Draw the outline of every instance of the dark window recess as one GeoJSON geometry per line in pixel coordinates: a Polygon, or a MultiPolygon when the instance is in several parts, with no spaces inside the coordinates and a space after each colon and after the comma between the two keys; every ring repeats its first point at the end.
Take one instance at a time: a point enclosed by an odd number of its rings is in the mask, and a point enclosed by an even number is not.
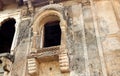
{"type": "Polygon", "coordinates": [[[11,18],[5,20],[4,21],[0,27],[0,53],[4,53],[8,52],[9,54],[11,46],[13,39],[13,38],[15,31],[15,23],[16,23],[15,19],[11,18]]]}
{"type": "Polygon", "coordinates": [[[61,41],[61,29],[60,28],[59,21],[55,21],[53,22],[49,22],[45,24],[44,29],[44,47],[47,47],[60,45],[61,41]]]}

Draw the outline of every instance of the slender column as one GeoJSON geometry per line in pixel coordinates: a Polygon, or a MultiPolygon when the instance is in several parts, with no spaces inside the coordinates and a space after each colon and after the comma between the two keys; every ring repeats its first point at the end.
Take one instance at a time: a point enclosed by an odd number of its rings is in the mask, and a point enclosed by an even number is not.
{"type": "MultiPolygon", "coordinates": [[[[62,49],[66,49],[66,29],[65,25],[66,27],[66,23],[63,19],[60,23],[62,35],[61,33],[61,47],[62,49]]],[[[60,53],[64,53],[62,52],[67,53],[67,51],[65,50],[60,50],[60,53]]]]}
{"type": "MultiPolygon", "coordinates": [[[[85,28],[84,23],[85,25],[84,21],[82,9],[81,8],[81,12],[82,16],[81,17],[82,19],[81,24],[82,22],[82,27],[81,27],[83,31],[82,30],[83,39],[82,37],[83,45],[84,52],[85,64],[86,72],[86,76],[90,76],[89,64],[88,55],[88,49],[87,51],[88,47],[87,49],[86,39],[85,32],[85,28]]],[[[81,5],[81,7],[82,7],[82,6],[81,5]]]]}
{"type": "Polygon", "coordinates": [[[37,32],[33,32],[33,37],[32,41],[33,39],[32,44],[32,48],[31,52],[36,52],[37,48],[36,46],[36,42],[37,32]]]}

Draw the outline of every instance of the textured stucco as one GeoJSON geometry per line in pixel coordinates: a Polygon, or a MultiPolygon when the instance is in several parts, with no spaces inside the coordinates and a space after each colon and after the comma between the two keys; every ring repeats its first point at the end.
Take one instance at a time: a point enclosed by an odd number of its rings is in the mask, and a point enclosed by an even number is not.
{"type": "MultiPolygon", "coordinates": [[[[120,27],[120,21],[120,1],[118,0],[83,0],[82,2],[80,1],[69,1],[58,4],[52,4],[41,7],[36,7],[33,15],[31,16],[26,16],[26,18],[20,17],[22,19],[18,20],[19,24],[17,29],[16,36],[13,41],[15,45],[13,45],[13,53],[15,56],[15,61],[12,65],[11,71],[11,75],[9,74],[4,76],[31,76],[28,74],[27,57],[29,54],[29,52],[33,51],[31,48],[34,30],[33,27],[35,25],[39,25],[39,16],[41,16],[40,19],[41,19],[48,16],[44,15],[43,11],[52,10],[60,12],[61,17],[65,20],[66,24],[66,30],[65,34],[66,38],[63,43],[66,43],[66,47],[68,51],[69,62],[70,66],[70,72],[66,73],[61,73],[60,70],[59,61],[46,62],[40,63],[38,66],[38,75],[35,76],[120,76],[120,27]],[[40,15],[43,14],[43,16],[40,15]]],[[[7,15],[3,13],[3,18],[0,17],[0,21],[1,21],[5,19],[7,15]]],[[[14,15],[10,16],[18,19],[18,16],[14,15]]],[[[39,27],[35,28],[39,30],[39,27]]],[[[60,13],[55,14],[58,15],[60,13]]],[[[17,15],[19,15],[18,12],[17,15]]],[[[52,15],[54,14],[49,14],[52,15]]],[[[45,18],[44,21],[45,23],[45,18]]]]}

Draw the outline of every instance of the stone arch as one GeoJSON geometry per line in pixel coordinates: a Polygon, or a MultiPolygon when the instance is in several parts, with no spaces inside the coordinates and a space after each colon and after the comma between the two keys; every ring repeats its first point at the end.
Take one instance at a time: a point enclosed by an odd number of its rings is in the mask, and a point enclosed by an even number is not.
{"type": "MultiPolygon", "coordinates": [[[[67,25],[66,21],[63,16],[63,8],[64,10],[63,6],[62,6],[58,4],[50,4],[52,5],[48,5],[40,9],[40,12],[36,15],[34,19],[33,26],[32,25],[33,29],[33,33],[34,37],[33,38],[36,38],[37,35],[40,35],[39,31],[43,30],[42,29],[42,28],[47,21],[49,21],[49,19],[45,19],[43,18],[53,17],[53,16],[57,18],[55,19],[60,21],[60,25],[59,23],[61,30],[61,34],[62,32],[61,37],[61,45],[63,46],[60,46],[65,48],[66,46],[66,33],[67,25]]],[[[33,46],[34,50],[36,47],[36,43],[35,42],[37,41],[33,41],[33,46]]],[[[34,40],[36,39],[32,39],[34,40]]]]}
{"type": "Polygon", "coordinates": [[[54,10],[60,12],[62,15],[63,13],[64,7],[60,4],[49,4],[51,5],[47,5],[38,10],[38,13],[35,15],[34,20],[36,20],[38,16],[46,10],[54,10]]]}
{"type": "MultiPolygon", "coordinates": [[[[61,23],[64,23],[64,20],[66,22],[64,19],[63,15],[64,7],[62,5],[58,4],[49,4],[51,5],[47,5],[41,8],[35,16],[34,18],[33,25],[37,25],[36,23],[40,22],[38,23],[42,22],[40,20],[44,18],[50,16],[48,15],[53,15],[58,17],[61,23]]],[[[34,28],[36,31],[35,26],[33,26],[33,30],[34,28]]],[[[66,25],[66,24],[65,23],[65,25],[66,25]]],[[[38,27],[36,27],[36,28],[37,28],[38,27]]]]}
{"type": "Polygon", "coordinates": [[[67,26],[66,22],[63,17],[62,14],[57,11],[53,10],[47,10],[45,11],[38,16],[38,19],[37,17],[33,25],[33,32],[36,32],[42,28],[45,23],[46,22],[48,21],[46,20],[42,20],[47,17],[54,16],[58,17],[58,20],[60,20],[60,26],[62,30],[66,30],[65,29],[67,26]],[[38,28],[39,28],[39,29],[38,30],[38,28]]]}

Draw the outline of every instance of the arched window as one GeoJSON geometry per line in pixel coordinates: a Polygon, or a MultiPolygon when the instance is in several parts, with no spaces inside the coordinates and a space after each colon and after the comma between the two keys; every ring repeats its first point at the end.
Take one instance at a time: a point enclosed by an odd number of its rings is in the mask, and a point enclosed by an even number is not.
{"type": "Polygon", "coordinates": [[[60,71],[63,73],[64,72],[68,73],[69,71],[69,62],[68,53],[67,55],[68,51],[66,45],[66,37],[67,25],[66,21],[63,16],[62,12],[56,10],[48,9],[44,10],[40,9],[43,11],[41,12],[37,15],[36,16],[34,20],[33,27],[32,25],[33,30],[32,45],[32,49],[31,47],[30,53],[28,57],[28,72],[30,75],[35,74],[39,75],[38,74],[39,71],[35,70],[31,70],[30,68],[41,69],[38,67],[37,66],[40,66],[35,64],[40,63],[56,61],[59,65],[60,71]],[[33,64],[36,65],[36,66],[31,65],[33,64]]]}
{"type": "Polygon", "coordinates": [[[68,72],[69,70],[69,62],[67,54],[68,51],[66,47],[67,46],[66,43],[66,34],[67,26],[66,22],[63,17],[63,15],[59,12],[55,10],[47,10],[43,12],[35,19],[35,21],[33,25],[33,36],[32,49],[31,53],[37,52],[35,53],[41,53],[39,54],[35,54],[37,55],[41,55],[41,57],[43,57],[42,61],[43,60],[51,60],[49,59],[44,59],[43,55],[44,56],[45,53],[45,57],[47,55],[52,57],[52,55],[56,55],[56,53],[58,57],[59,56],[58,60],[60,61],[59,63],[59,64],[64,66],[60,67],[61,71],[64,72],[68,72]],[[64,62],[65,61],[61,62],[63,60],[64,60],[66,61],[64,62]],[[67,63],[67,67],[66,65],[67,63]]]}
{"type": "Polygon", "coordinates": [[[7,53],[5,52],[10,53],[10,51],[13,39],[15,31],[15,24],[16,22],[14,18],[7,18],[9,19],[5,19],[1,24],[0,29],[0,53],[7,53]]]}

